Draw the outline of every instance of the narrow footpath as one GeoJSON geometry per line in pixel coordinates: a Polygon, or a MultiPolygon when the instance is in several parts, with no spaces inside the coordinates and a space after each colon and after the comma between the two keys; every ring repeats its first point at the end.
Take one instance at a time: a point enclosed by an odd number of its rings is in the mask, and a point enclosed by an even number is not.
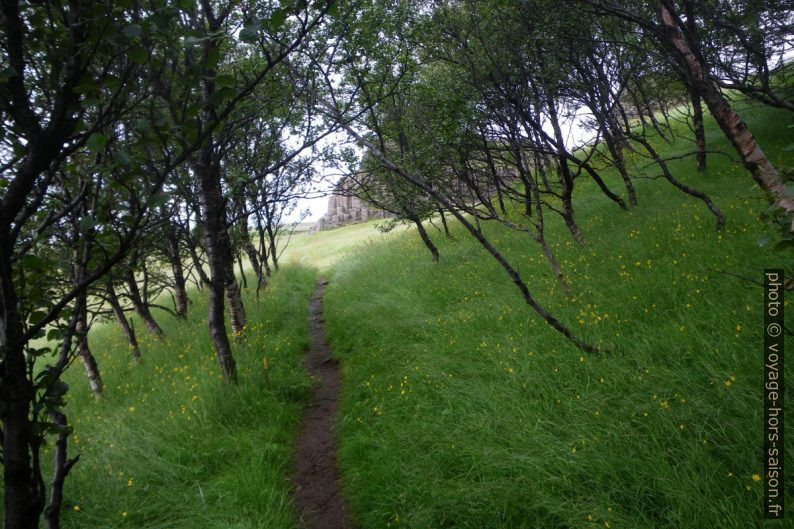
{"type": "Polygon", "coordinates": [[[308,372],[316,381],[311,400],[305,412],[300,433],[295,446],[293,483],[295,504],[304,529],[352,529],[346,504],[342,496],[337,465],[337,449],[335,435],[335,423],[339,402],[339,393],[341,382],[338,363],[331,356],[331,350],[326,342],[322,298],[327,282],[324,278],[319,278],[309,305],[309,316],[310,350],[304,355],[304,364],[308,372]]]}

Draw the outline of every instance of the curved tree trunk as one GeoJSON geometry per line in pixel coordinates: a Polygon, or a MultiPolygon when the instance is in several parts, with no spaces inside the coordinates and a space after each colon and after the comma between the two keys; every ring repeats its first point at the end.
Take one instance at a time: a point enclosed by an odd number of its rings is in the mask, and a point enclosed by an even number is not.
{"type": "Polygon", "coordinates": [[[83,364],[91,391],[97,399],[101,398],[103,391],[103,387],[97,362],[90,350],[88,343],[88,330],[85,298],[78,301],[78,309],[80,313],[77,320],[76,332],[77,352],[83,364]]]}
{"type": "Polygon", "coordinates": [[[125,314],[119,300],[111,281],[108,281],[106,288],[108,297],[108,301],[115,316],[127,339],[132,357],[136,360],[140,360],[141,355],[139,345],[136,338],[134,328],[130,323],[125,314]]]}
{"type": "Polygon", "coordinates": [[[519,273],[475,226],[440,193],[419,176],[408,173],[385,156],[375,145],[364,138],[356,131],[340,119],[340,126],[365,147],[389,170],[399,175],[408,182],[432,196],[443,207],[448,210],[481,245],[501,266],[518,288],[524,301],[552,327],[583,351],[594,353],[600,352],[599,348],[582,340],[573,334],[571,330],[556,318],[534,298],[519,273]]]}
{"type": "Polygon", "coordinates": [[[554,133],[556,154],[558,165],[558,175],[561,187],[562,215],[566,226],[569,230],[576,242],[581,244],[585,242],[584,237],[579,227],[574,218],[574,210],[572,201],[572,197],[574,185],[573,177],[568,162],[570,156],[565,147],[563,134],[559,123],[559,119],[556,106],[553,98],[549,94],[546,99],[549,117],[554,133]]]}
{"type": "Polygon", "coordinates": [[[49,414],[52,422],[60,428],[54,448],[54,469],[50,487],[50,500],[44,514],[46,529],[60,529],[60,513],[63,497],[63,488],[65,480],[71,469],[77,462],[80,458],[79,454],[71,459],[67,459],[67,439],[70,434],[67,429],[68,425],[67,418],[62,412],[55,410],[50,410],[49,414]]]}
{"type": "MultiPolygon", "coordinates": [[[[709,75],[708,66],[702,63],[683,35],[677,21],[678,17],[674,16],[664,1],[660,5],[660,17],[665,30],[664,38],[677,52],[680,69],[690,84],[700,95],[723,132],[729,140],[760,187],[769,194],[770,200],[788,212],[794,212],[794,199],[788,196],[788,188],[783,182],[777,169],[769,160],[746,125],[737,112],[733,109],[709,75]]],[[[789,229],[794,231],[794,225],[789,229]]]]}
{"type": "Polygon", "coordinates": [[[153,317],[149,309],[147,301],[142,298],[140,290],[132,268],[126,272],[125,279],[128,288],[130,300],[136,312],[153,335],[159,338],[163,338],[164,334],[162,329],[153,317]]]}
{"type": "Polygon", "coordinates": [[[437,263],[439,259],[439,254],[438,250],[431,240],[420,219],[416,216],[408,217],[416,226],[420,236],[423,242],[431,254],[433,263],[437,263]]]}

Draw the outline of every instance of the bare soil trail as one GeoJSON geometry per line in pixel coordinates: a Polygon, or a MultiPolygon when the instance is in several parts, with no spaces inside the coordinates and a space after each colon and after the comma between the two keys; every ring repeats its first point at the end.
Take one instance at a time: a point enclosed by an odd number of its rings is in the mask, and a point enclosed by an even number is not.
{"type": "Polygon", "coordinates": [[[341,380],[338,363],[331,355],[331,350],[326,342],[325,335],[322,297],[328,281],[319,277],[309,307],[310,350],[304,355],[304,365],[316,382],[310,402],[306,409],[300,433],[295,445],[293,482],[295,506],[305,529],[354,529],[348,514],[348,509],[341,492],[337,462],[337,447],[335,435],[335,421],[339,404],[341,380]]]}

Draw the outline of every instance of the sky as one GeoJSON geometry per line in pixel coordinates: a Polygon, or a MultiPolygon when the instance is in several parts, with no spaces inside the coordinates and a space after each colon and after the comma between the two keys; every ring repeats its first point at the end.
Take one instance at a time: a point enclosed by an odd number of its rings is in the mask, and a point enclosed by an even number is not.
{"type": "MultiPolygon", "coordinates": [[[[302,222],[316,222],[326,213],[329,197],[325,195],[335,182],[330,181],[330,175],[322,184],[316,185],[311,194],[315,196],[298,200],[298,207],[285,220],[289,222],[294,222],[300,219],[302,212],[308,209],[310,213],[302,222]]],[[[585,128],[582,122],[589,114],[584,108],[580,108],[573,119],[564,120],[561,125],[568,149],[572,149],[583,144],[593,137],[593,132],[585,128]]],[[[346,141],[344,135],[340,132],[329,141],[346,141]]],[[[549,122],[544,122],[544,129],[553,136],[553,130],[549,122]]],[[[330,174],[320,168],[321,173],[330,174]]]]}

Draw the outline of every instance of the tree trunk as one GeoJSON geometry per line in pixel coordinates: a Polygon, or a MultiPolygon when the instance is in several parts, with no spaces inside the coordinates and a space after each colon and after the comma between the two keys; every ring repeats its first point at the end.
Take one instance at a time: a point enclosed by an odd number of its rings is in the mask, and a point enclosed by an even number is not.
{"type": "Polygon", "coordinates": [[[106,289],[108,296],[108,301],[114,314],[126,337],[130,348],[130,353],[135,360],[140,360],[140,349],[135,334],[134,329],[127,318],[124,312],[114,288],[112,282],[108,281],[106,289]]]}
{"type": "Polygon", "coordinates": [[[242,282],[242,288],[247,290],[248,286],[247,277],[245,273],[242,259],[242,255],[238,252],[237,257],[237,262],[240,275],[242,282]]]}
{"type": "Polygon", "coordinates": [[[128,287],[130,300],[138,315],[147,327],[156,337],[161,338],[164,336],[164,332],[151,314],[146,300],[142,299],[141,293],[133,270],[129,269],[126,273],[125,279],[128,287]]]}
{"type": "Polygon", "coordinates": [[[604,137],[607,147],[611,154],[615,165],[625,185],[629,199],[629,203],[633,206],[637,206],[637,200],[636,191],[626,168],[625,161],[623,154],[623,150],[619,141],[610,133],[605,132],[604,137]]]}
{"type": "Polygon", "coordinates": [[[236,383],[237,377],[236,363],[233,356],[224,321],[224,290],[228,283],[234,283],[234,277],[228,278],[233,259],[226,224],[226,217],[220,179],[219,168],[211,159],[211,148],[205,147],[201,154],[201,160],[194,164],[194,170],[198,178],[201,206],[201,219],[210,274],[209,281],[209,305],[208,326],[223,380],[232,383],[236,383]]]}
{"type": "Polygon", "coordinates": [[[418,217],[413,216],[408,218],[413,221],[416,226],[420,236],[425,245],[431,253],[433,263],[437,263],[439,259],[439,254],[438,250],[430,238],[423,225],[421,221],[418,217]]]}
{"type": "Polygon", "coordinates": [[[179,239],[175,236],[170,236],[167,241],[168,247],[168,253],[172,271],[174,286],[175,314],[181,318],[186,319],[189,299],[186,290],[186,280],[179,245],[179,239]]]}
{"type": "MultiPolygon", "coordinates": [[[[789,189],[782,181],[777,170],[769,160],[740,116],[733,109],[710,77],[707,66],[701,62],[683,36],[674,17],[663,1],[660,6],[661,20],[666,31],[664,36],[679,56],[679,64],[690,85],[699,93],[714,118],[739,155],[759,186],[769,194],[771,201],[789,213],[794,212],[794,199],[785,195],[789,189]]],[[[794,225],[788,229],[794,231],[794,225]]]]}
{"type": "Polygon", "coordinates": [[[698,190],[685,185],[673,177],[666,162],[643,136],[639,135],[632,135],[633,139],[642,145],[662,171],[662,176],[675,187],[687,194],[703,201],[707,207],[717,219],[717,231],[721,231],[724,227],[725,221],[725,216],[720,209],[716,207],[710,197],[706,194],[698,190]]]}
{"type": "Polygon", "coordinates": [[[567,151],[565,147],[563,134],[559,122],[556,104],[551,96],[547,96],[547,104],[549,115],[549,120],[553,127],[556,146],[558,166],[558,174],[562,191],[561,195],[563,208],[562,216],[566,225],[577,243],[584,243],[584,238],[579,227],[574,218],[574,210],[572,202],[572,196],[574,183],[568,162],[567,151]]]}
{"type": "MultiPolygon", "coordinates": [[[[232,280],[227,282],[224,288],[227,299],[229,303],[230,319],[234,336],[239,337],[243,336],[245,332],[246,320],[246,315],[244,306],[241,295],[241,291],[238,283],[234,280],[232,274],[232,280]]],[[[233,272],[232,268],[229,272],[233,272]]]]}
{"type": "Polygon", "coordinates": [[[80,357],[85,369],[90,388],[94,396],[98,399],[102,397],[103,388],[100,374],[97,363],[89,348],[88,341],[87,303],[85,294],[80,294],[77,299],[75,310],[78,310],[78,315],[75,333],[77,344],[77,352],[80,357]]]}
{"type": "Polygon", "coordinates": [[[551,326],[582,350],[588,352],[600,352],[599,348],[576,337],[568,327],[563,324],[535,300],[519,273],[475,226],[470,223],[462,213],[453,207],[450,201],[421,177],[408,173],[392,162],[372,143],[363,138],[360,134],[342,120],[339,120],[341,127],[362,144],[372,154],[385,165],[387,169],[399,175],[413,185],[429,194],[443,207],[448,210],[481,245],[488,252],[496,259],[520,291],[523,300],[551,326]]]}
{"type": "Polygon", "coordinates": [[[693,127],[695,135],[697,171],[702,172],[706,171],[707,167],[706,141],[703,117],[703,112],[701,98],[697,93],[692,93],[693,117],[693,127]]]}
{"type": "Polygon", "coordinates": [[[27,376],[27,364],[23,344],[23,331],[18,309],[18,300],[13,282],[11,259],[13,249],[10,240],[9,226],[4,225],[0,227],[0,356],[4,359],[0,391],[3,437],[4,529],[37,529],[38,521],[44,505],[41,479],[32,466],[31,453],[33,439],[30,409],[34,394],[33,386],[27,376]]]}
{"type": "Polygon", "coordinates": [[[52,420],[61,430],[58,434],[54,449],[54,469],[50,487],[50,501],[44,513],[45,523],[47,529],[60,529],[60,513],[63,495],[63,486],[66,478],[72,467],[76,464],[79,459],[79,455],[71,459],[67,459],[67,441],[69,434],[66,430],[68,426],[66,417],[62,412],[55,410],[51,410],[49,414],[52,420]]]}
{"type": "Polygon", "coordinates": [[[448,239],[454,239],[449,229],[445,214],[443,209],[442,208],[438,208],[438,210],[442,223],[445,234],[448,239]]]}
{"type": "Polygon", "coordinates": [[[277,246],[275,232],[271,223],[269,221],[266,225],[267,234],[270,242],[269,247],[269,251],[273,264],[274,268],[276,272],[279,270],[279,266],[277,252],[277,246]]]}
{"type": "Polygon", "coordinates": [[[264,268],[266,278],[270,278],[272,273],[269,264],[269,255],[267,247],[266,236],[264,228],[258,215],[257,216],[257,229],[259,245],[259,256],[261,256],[261,264],[264,268]]]}
{"type": "Polygon", "coordinates": [[[524,184],[525,188],[525,206],[528,211],[527,217],[532,219],[531,212],[533,202],[536,213],[534,217],[533,222],[536,232],[536,240],[541,246],[543,252],[563,292],[567,295],[570,289],[555,254],[545,238],[545,225],[541,199],[537,179],[532,176],[523,161],[524,158],[521,153],[522,146],[518,145],[513,150],[515,156],[518,163],[517,167],[520,178],[524,184]]]}
{"type": "Polygon", "coordinates": [[[257,278],[257,284],[256,288],[258,292],[266,283],[266,279],[264,276],[262,266],[259,260],[256,249],[253,244],[250,234],[248,231],[248,216],[241,220],[240,233],[243,248],[249,260],[257,278]]]}

